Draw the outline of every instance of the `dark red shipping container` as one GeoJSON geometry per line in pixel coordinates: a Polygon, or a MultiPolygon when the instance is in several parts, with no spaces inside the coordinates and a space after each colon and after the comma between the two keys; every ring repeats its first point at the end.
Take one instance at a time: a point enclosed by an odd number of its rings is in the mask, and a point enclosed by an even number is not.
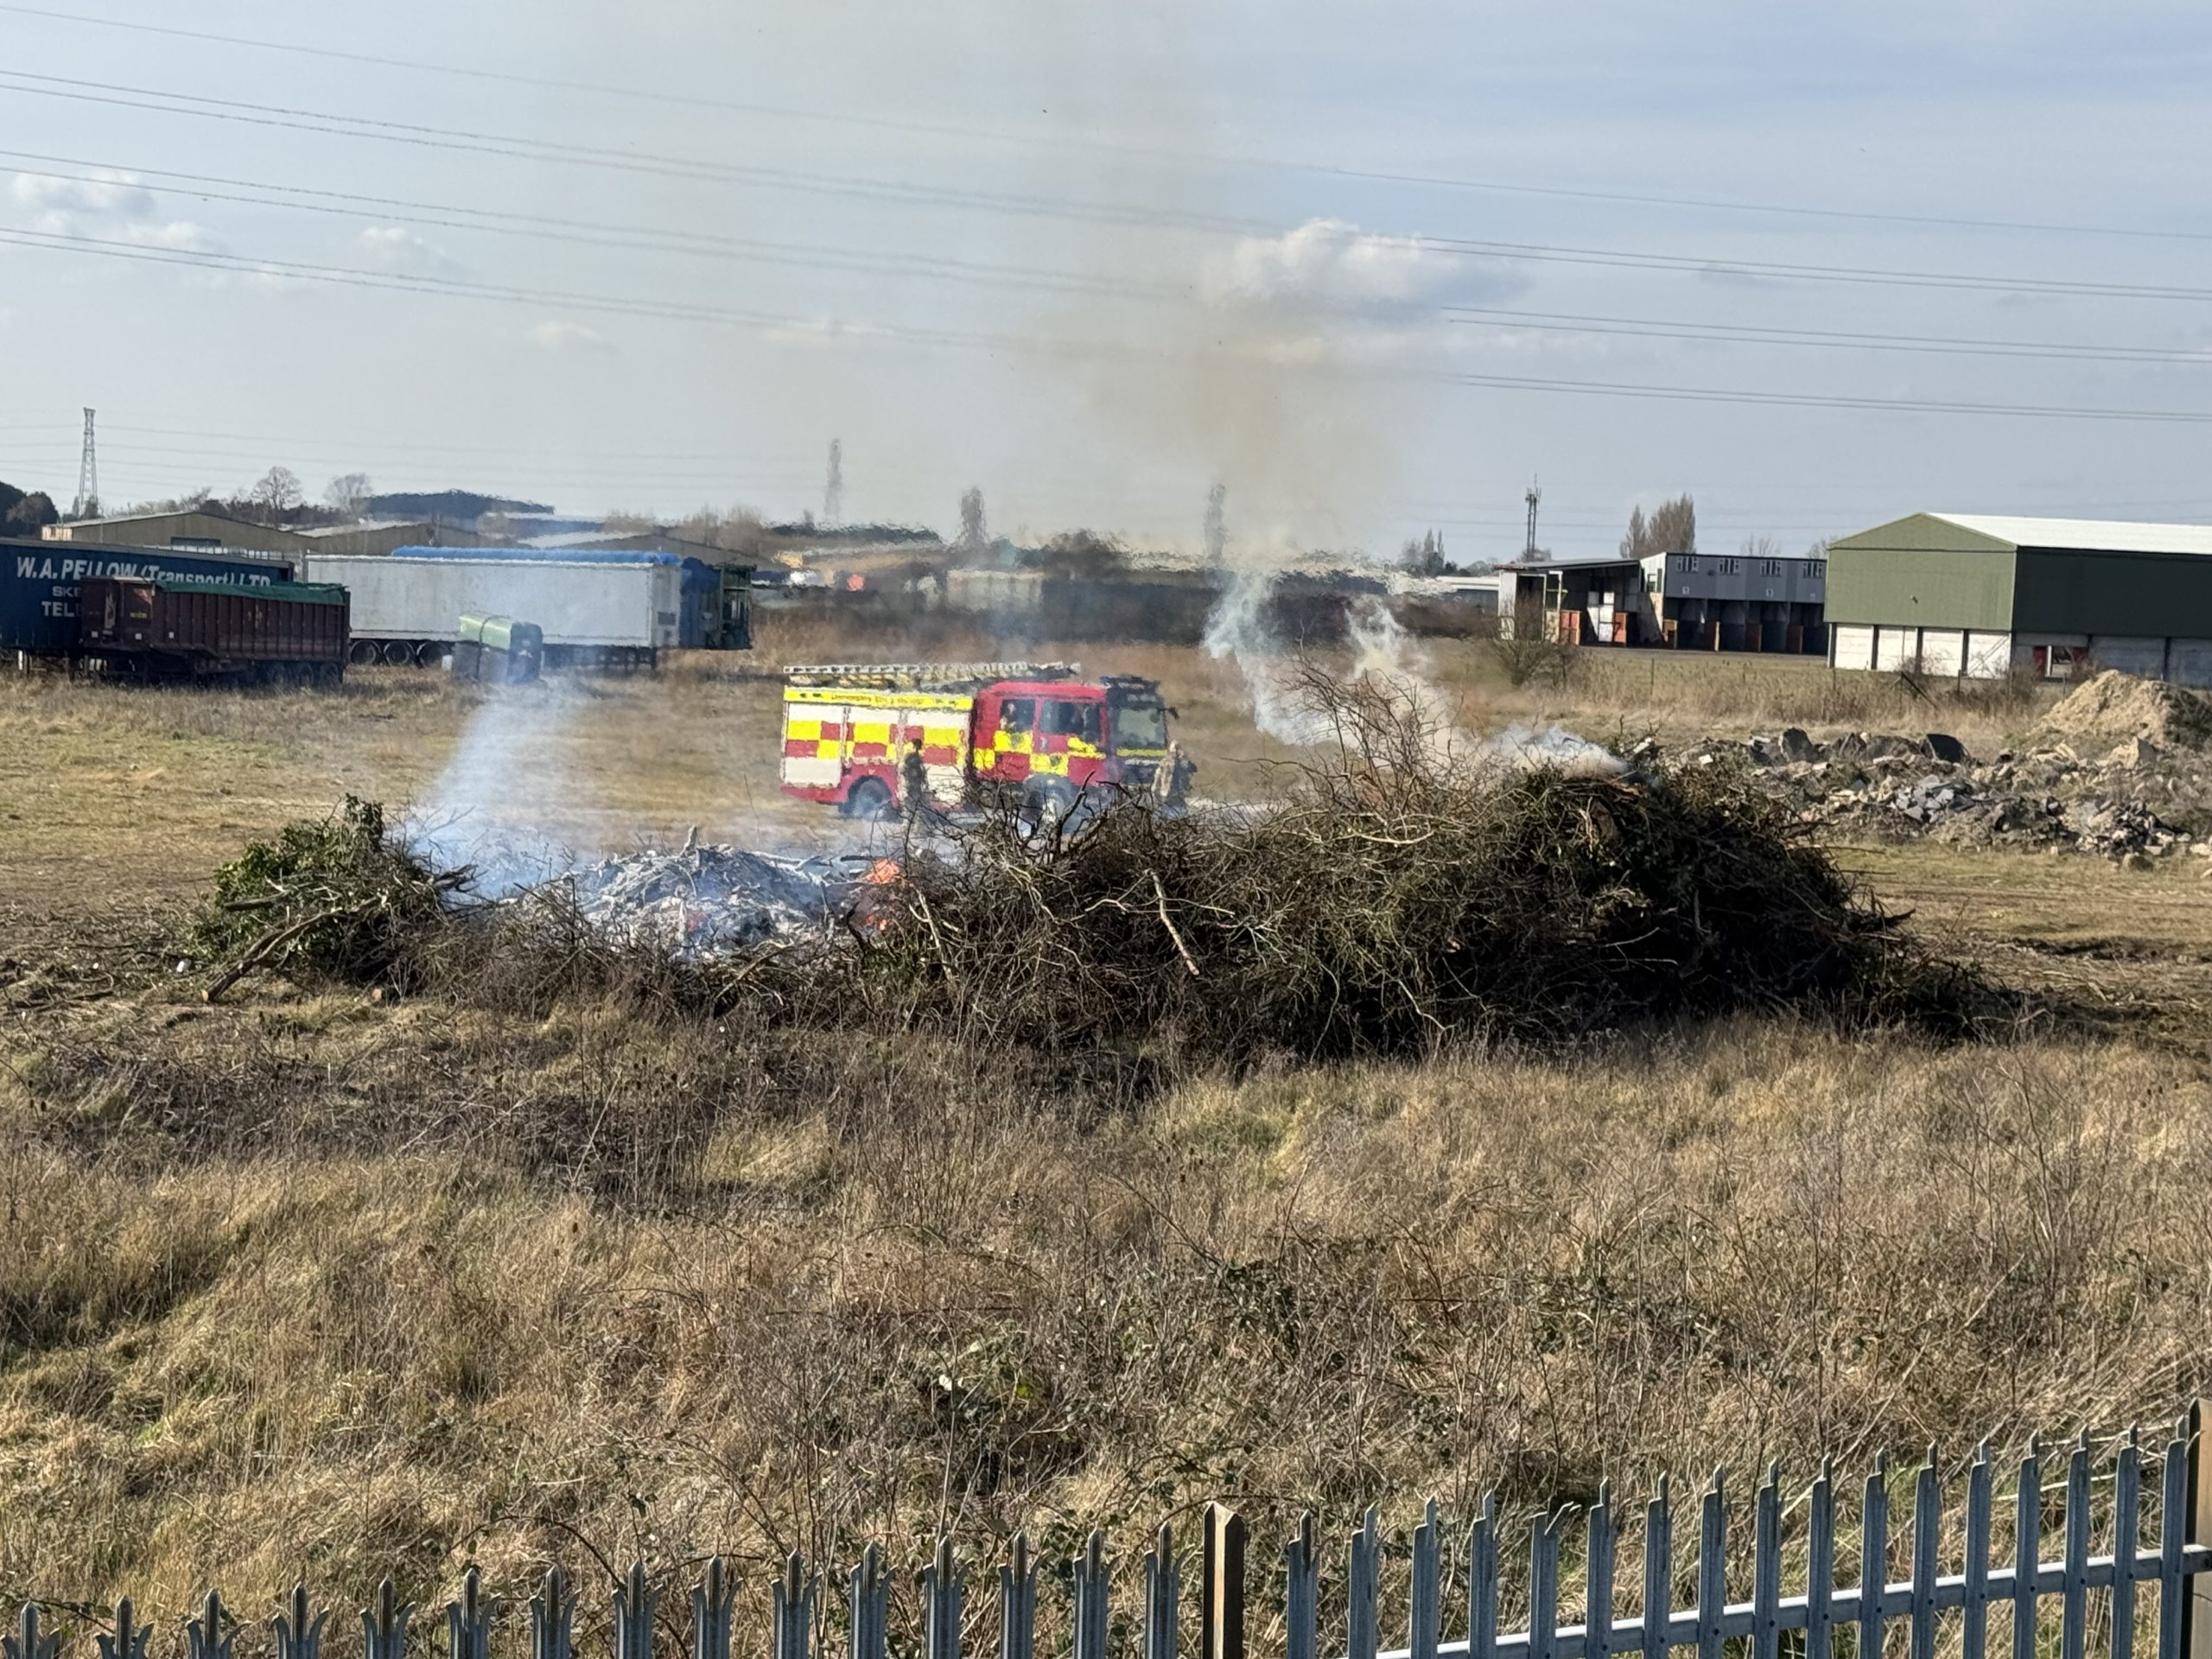
{"type": "Polygon", "coordinates": [[[349,640],[346,590],[335,585],[283,582],[257,586],[133,578],[93,578],[83,582],[79,607],[79,650],[128,672],[152,675],[250,673],[336,680],[345,663],[349,640]]]}

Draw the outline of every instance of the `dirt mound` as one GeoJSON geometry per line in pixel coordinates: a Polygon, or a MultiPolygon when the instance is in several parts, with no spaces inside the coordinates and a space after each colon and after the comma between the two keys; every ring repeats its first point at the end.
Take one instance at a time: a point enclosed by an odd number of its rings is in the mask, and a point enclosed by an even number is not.
{"type": "Polygon", "coordinates": [[[2212,748],[2212,698],[2165,683],[2142,679],[2114,671],[2106,671],[2087,682],[2050,709],[2035,728],[2037,735],[2048,741],[2094,740],[2116,744],[2130,739],[2141,739],[2168,747],[2212,748]]]}

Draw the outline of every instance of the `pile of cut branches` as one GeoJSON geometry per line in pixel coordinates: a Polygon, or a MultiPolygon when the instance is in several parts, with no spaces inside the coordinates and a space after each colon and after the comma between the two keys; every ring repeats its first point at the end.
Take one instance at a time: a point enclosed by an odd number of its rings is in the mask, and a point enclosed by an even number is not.
{"type": "Polygon", "coordinates": [[[1773,801],[1715,770],[1659,777],[1580,774],[1440,751],[1413,708],[1383,700],[1338,708],[1340,745],[1325,762],[1283,769],[1280,802],[1255,813],[1173,817],[1133,796],[1040,842],[1006,818],[956,837],[949,854],[910,863],[901,918],[867,945],[858,965],[877,1007],[916,1025],[957,1029],[968,1041],[1024,1048],[1151,1050],[1203,1062],[1275,1052],[1306,1058],[1408,1052],[1452,1039],[1554,1042],[1667,1019],[1758,1008],[1817,1010],[1856,1018],[1962,1020],[1975,986],[1968,974],[1932,958],[1851,884],[1773,801]]]}
{"type": "Polygon", "coordinates": [[[340,812],[326,818],[289,823],[270,842],[256,842],[216,873],[213,893],[194,920],[188,939],[196,959],[221,967],[205,991],[212,1002],[252,972],[278,973],[300,983],[410,983],[426,971],[425,950],[447,922],[448,898],[467,884],[467,870],[435,871],[386,831],[382,806],[348,797],[340,812]]]}

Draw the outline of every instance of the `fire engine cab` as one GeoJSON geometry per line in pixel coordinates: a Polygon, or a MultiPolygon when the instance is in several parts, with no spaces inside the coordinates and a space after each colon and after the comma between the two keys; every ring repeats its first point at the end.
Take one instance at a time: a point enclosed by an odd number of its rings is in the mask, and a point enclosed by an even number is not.
{"type": "Polygon", "coordinates": [[[931,805],[949,808],[980,802],[995,791],[1010,796],[1036,815],[1057,820],[1074,810],[1086,791],[1153,788],[1167,747],[1167,714],[1155,682],[1127,675],[1084,681],[1074,664],[988,663],[964,664],[860,664],[789,668],[785,672],[782,787],[789,794],[837,805],[849,816],[881,818],[906,805],[900,769],[910,742],[918,739],[931,805]]]}

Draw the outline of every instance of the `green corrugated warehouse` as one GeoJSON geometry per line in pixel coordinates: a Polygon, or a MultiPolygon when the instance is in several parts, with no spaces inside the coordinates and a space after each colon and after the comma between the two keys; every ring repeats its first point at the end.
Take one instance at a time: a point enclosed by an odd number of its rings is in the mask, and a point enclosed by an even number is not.
{"type": "Polygon", "coordinates": [[[2013,672],[2069,678],[2086,664],[2196,685],[2212,685],[2212,526],[1920,512],[1830,543],[1827,605],[1830,660],[1840,668],[1919,671],[1946,677],[1999,677],[2013,672]]]}

